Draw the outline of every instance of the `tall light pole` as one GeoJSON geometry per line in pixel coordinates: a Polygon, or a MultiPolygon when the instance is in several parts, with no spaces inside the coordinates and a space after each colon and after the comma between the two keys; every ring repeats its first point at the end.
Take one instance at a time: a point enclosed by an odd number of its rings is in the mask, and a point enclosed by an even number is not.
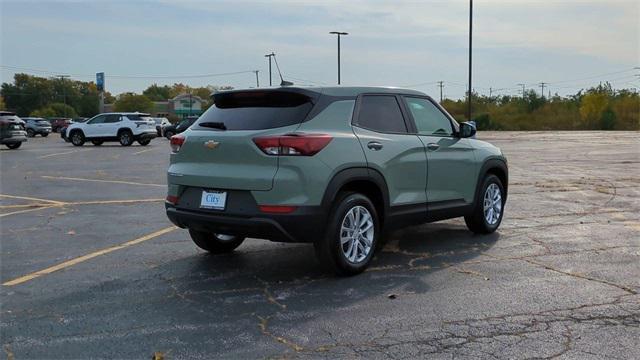
{"type": "Polygon", "coordinates": [[[63,90],[63,101],[65,105],[64,110],[64,115],[65,119],[67,117],[66,98],[66,89],[64,79],[71,77],[68,75],[57,75],[56,77],[60,78],[63,90]]]}
{"type": "Polygon", "coordinates": [[[472,111],[472,51],[472,26],[473,4],[473,0],[470,0],[469,17],[469,51],[468,58],[469,56],[468,67],[468,111],[467,115],[468,121],[471,121],[472,111]]]}
{"type": "Polygon", "coordinates": [[[271,58],[275,56],[274,52],[270,53],[263,56],[268,57],[269,61],[269,86],[272,86],[272,73],[271,58]]]}
{"type": "Polygon", "coordinates": [[[253,72],[255,73],[256,79],[256,87],[259,88],[259,78],[258,76],[259,70],[254,70],[253,72]]]}
{"type": "Polygon", "coordinates": [[[337,47],[338,51],[337,52],[338,72],[338,85],[342,84],[341,83],[341,69],[340,52],[341,54],[340,45],[340,37],[343,36],[348,35],[348,32],[343,32],[333,31],[329,33],[337,35],[337,47]]]}

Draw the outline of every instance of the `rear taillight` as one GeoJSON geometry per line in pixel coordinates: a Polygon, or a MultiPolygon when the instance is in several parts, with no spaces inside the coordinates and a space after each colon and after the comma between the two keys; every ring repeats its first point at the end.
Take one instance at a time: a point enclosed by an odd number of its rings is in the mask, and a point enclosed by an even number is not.
{"type": "Polygon", "coordinates": [[[173,153],[178,153],[185,140],[185,137],[181,135],[175,135],[171,137],[170,141],[170,145],[173,153]]]}
{"type": "Polygon", "coordinates": [[[169,195],[166,198],[166,202],[171,204],[176,205],[178,202],[179,198],[177,196],[169,195]]]}
{"type": "Polygon", "coordinates": [[[257,137],[252,140],[266,155],[304,156],[310,156],[314,155],[323,149],[332,139],[331,135],[321,134],[292,133],[278,136],[273,136],[257,137]]]}

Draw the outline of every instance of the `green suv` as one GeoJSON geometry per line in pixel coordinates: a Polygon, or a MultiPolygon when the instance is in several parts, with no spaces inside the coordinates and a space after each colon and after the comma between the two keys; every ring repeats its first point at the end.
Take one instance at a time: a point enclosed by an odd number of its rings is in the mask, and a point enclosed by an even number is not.
{"type": "Polygon", "coordinates": [[[384,231],[412,225],[463,216],[468,227],[474,233],[487,234],[496,230],[502,219],[507,194],[508,172],[506,159],[498,147],[474,138],[476,128],[470,123],[459,124],[429,96],[417,91],[382,87],[283,87],[279,88],[227,91],[213,94],[214,104],[187,131],[172,137],[166,210],[169,219],[178,226],[187,229],[197,246],[212,253],[231,252],[248,236],[276,241],[313,243],[321,263],[336,273],[346,275],[359,273],[369,265],[384,231]]]}

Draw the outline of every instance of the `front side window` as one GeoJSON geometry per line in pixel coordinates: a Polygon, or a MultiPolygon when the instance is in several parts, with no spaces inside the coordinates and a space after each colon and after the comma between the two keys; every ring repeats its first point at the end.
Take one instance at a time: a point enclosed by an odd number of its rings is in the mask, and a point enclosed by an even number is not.
{"type": "Polygon", "coordinates": [[[359,113],[357,121],[357,125],[364,128],[379,132],[388,133],[406,133],[407,129],[402,114],[401,110],[395,96],[391,95],[366,95],[361,98],[359,113]]]}
{"type": "Polygon", "coordinates": [[[424,98],[405,97],[405,100],[415,122],[418,134],[423,135],[449,136],[452,135],[452,128],[450,120],[429,100],[424,98]]]}
{"type": "Polygon", "coordinates": [[[86,123],[90,124],[100,124],[104,123],[106,119],[106,115],[99,115],[95,117],[86,123]]]}

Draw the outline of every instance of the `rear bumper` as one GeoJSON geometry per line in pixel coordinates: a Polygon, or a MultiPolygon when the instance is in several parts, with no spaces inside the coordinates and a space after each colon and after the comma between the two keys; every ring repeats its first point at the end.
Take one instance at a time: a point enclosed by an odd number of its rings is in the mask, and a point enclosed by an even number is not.
{"type": "Polygon", "coordinates": [[[137,140],[150,140],[157,137],[157,133],[155,132],[146,132],[134,136],[134,139],[137,140]]]}
{"type": "Polygon", "coordinates": [[[0,141],[1,144],[10,144],[28,141],[27,137],[25,132],[25,134],[13,135],[11,137],[3,138],[0,141]]]}
{"type": "Polygon", "coordinates": [[[279,242],[313,242],[320,236],[324,234],[323,224],[325,223],[323,214],[319,207],[300,207],[290,214],[275,214],[253,213],[249,212],[245,214],[226,214],[222,212],[216,213],[204,210],[181,209],[165,202],[167,216],[172,223],[182,228],[189,228],[204,231],[266,239],[279,242]]]}

